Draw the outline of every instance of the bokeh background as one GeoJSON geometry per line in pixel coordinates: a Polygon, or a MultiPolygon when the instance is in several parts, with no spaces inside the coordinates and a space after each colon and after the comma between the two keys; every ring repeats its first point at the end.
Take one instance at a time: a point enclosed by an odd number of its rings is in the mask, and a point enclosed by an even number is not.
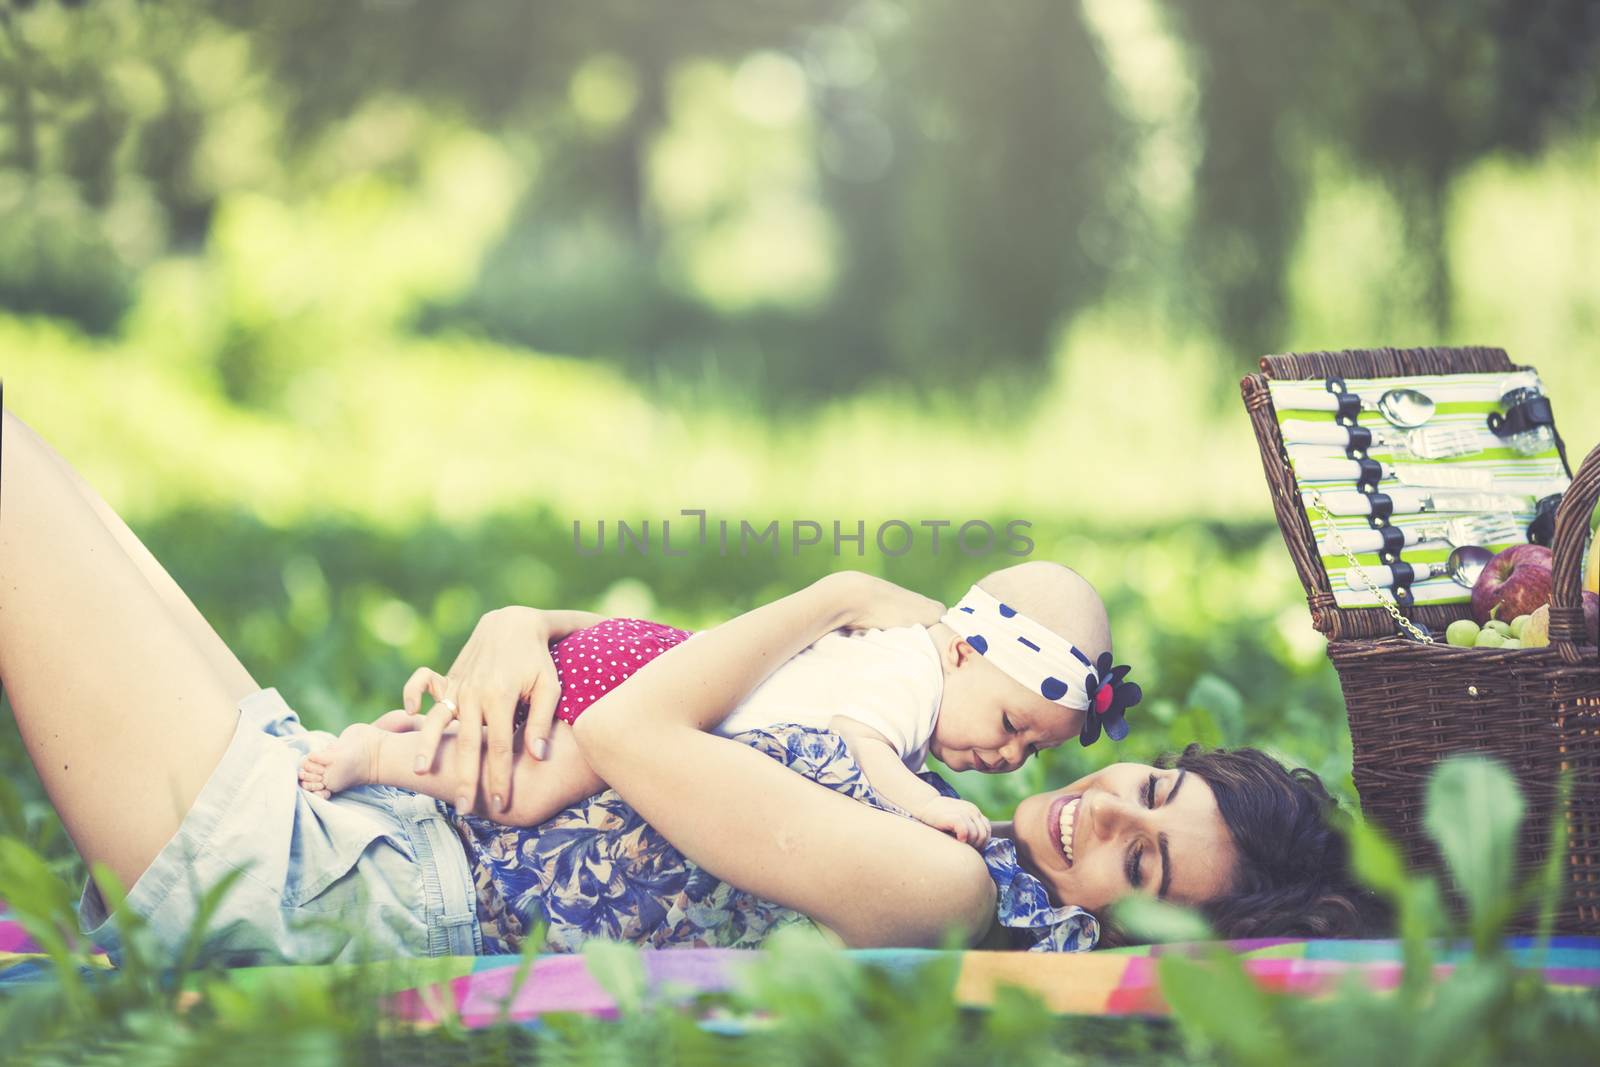
{"type": "MultiPolygon", "coordinates": [[[[1583,0],[803,0],[639,2],[200,0],[0,3],[0,365],[7,403],[79,467],[150,545],[263,685],[277,685],[312,724],[330,727],[394,707],[412,667],[447,668],[481,612],[507,603],[578,607],[705,626],[838,567],[869,569],[946,600],[1010,557],[917,549],[887,559],[869,534],[884,519],[1028,520],[1036,552],[1088,574],[1109,600],[1118,652],[1147,691],[1128,743],[1048,752],[1008,779],[963,774],[959,786],[990,809],[1116,758],[1142,759],[1186,740],[1267,746],[1353,797],[1342,703],[1276,529],[1236,383],[1268,351],[1446,343],[1499,344],[1543,372],[1565,439],[1579,455],[1600,437],[1594,337],[1600,321],[1600,6],[1583,0]],[[687,507],[730,522],[866,522],[867,545],[752,554],[577,553],[572,523],[659,522],[687,507]]],[[[72,863],[9,723],[0,732],[0,783],[22,836],[72,863]]]]}

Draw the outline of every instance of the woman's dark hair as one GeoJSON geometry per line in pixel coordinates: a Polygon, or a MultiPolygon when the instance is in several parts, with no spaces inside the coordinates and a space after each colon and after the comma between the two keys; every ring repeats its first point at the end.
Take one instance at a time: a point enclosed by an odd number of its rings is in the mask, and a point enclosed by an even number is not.
{"type": "Polygon", "coordinates": [[[1289,769],[1258,749],[1207,749],[1191,743],[1182,753],[1157,760],[1159,766],[1187,770],[1208,782],[1238,852],[1238,865],[1227,894],[1199,908],[1215,932],[1222,938],[1375,936],[1388,928],[1389,912],[1383,899],[1357,882],[1350,868],[1347,839],[1342,829],[1348,818],[1314,772],[1304,768],[1289,769]]]}

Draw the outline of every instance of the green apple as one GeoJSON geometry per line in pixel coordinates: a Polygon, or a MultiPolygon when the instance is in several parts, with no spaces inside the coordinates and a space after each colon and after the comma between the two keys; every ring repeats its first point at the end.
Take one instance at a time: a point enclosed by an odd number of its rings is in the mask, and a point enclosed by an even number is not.
{"type": "Polygon", "coordinates": [[[1492,629],[1499,633],[1502,637],[1511,636],[1512,632],[1511,624],[1503,620],[1497,619],[1492,619],[1484,624],[1484,629],[1492,629]]]}
{"type": "Polygon", "coordinates": [[[1511,637],[1520,639],[1527,623],[1531,616],[1530,614],[1524,614],[1513,619],[1510,625],[1510,635],[1511,637]]]}
{"type": "Polygon", "coordinates": [[[1475,642],[1475,647],[1494,648],[1503,647],[1507,639],[1496,629],[1486,625],[1478,635],[1475,642]]]}
{"type": "Polygon", "coordinates": [[[1506,649],[1519,649],[1523,647],[1522,642],[1516,638],[1509,638],[1503,643],[1502,647],[1506,649]]]}
{"type": "Polygon", "coordinates": [[[1446,639],[1448,644],[1458,647],[1473,647],[1480,632],[1480,628],[1472,619],[1460,619],[1451,623],[1446,630],[1446,639]]]}

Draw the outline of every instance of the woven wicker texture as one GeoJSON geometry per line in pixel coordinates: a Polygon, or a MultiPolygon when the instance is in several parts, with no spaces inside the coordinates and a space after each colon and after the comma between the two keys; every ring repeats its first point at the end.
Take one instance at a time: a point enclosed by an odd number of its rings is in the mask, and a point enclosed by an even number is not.
{"type": "MultiPolygon", "coordinates": [[[[1463,649],[1396,638],[1394,622],[1382,608],[1337,609],[1287,460],[1266,386],[1267,379],[1387,376],[1517,370],[1500,349],[1429,349],[1298,353],[1262,359],[1263,373],[1245,378],[1241,389],[1254,427],[1277,518],[1308,598],[1315,627],[1330,636],[1329,655],[1340,677],[1351,730],[1355,781],[1366,816],[1392,836],[1415,866],[1436,869],[1440,862],[1422,827],[1424,785],[1436,764],[1451,753],[1478,752],[1502,760],[1515,776],[1528,802],[1518,857],[1519,879],[1530,877],[1547,855],[1558,781],[1565,771],[1574,777],[1567,814],[1566,892],[1557,916],[1557,928],[1568,933],[1600,933],[1600,651],[1574,643],[1583,638],[1580,593],[1582,556],[1590,515],[1600,495],[1600,447],[1589,453],[1557,511],[1550,648],[1514,650],[1463,649]]],[[[1408,614],[1438,632],[1469,612],[1465,605],[1420,606],[1408,614]]]]}

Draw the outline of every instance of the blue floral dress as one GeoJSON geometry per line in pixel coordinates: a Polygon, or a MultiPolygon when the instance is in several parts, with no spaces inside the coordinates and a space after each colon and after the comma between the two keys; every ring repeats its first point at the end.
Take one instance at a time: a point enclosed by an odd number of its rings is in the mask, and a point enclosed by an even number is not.
{"type": "MultiPolygon", "coordinates": [[[[672,846],[611,789],[573,805],[537,827],[509,827],[473,815],[455,817],[474,874],[485,954],[513,953],[542,924],[540,951],[574,951],[594,937],[652,947],[755,947],[780,926],[810,922],[803,915],[740,890],[706,872],[672,846]]],[[[1020,867],[1013,843],[996,837],[984,849],[984,858],[997,889],[997,918],[1018,949],[1072,951],[1091,949],[1100,935],[1097,921],[1080,907],[1051,905],[1042,882],[1020,867]]],[[[906,814],[874,792],[839,735],[795,724],[737,734],[735,738],[821,784],[884,810],[906,814]]],[[[925,775],[945,795],[957,795],[941,778],[925,775]]]]}

